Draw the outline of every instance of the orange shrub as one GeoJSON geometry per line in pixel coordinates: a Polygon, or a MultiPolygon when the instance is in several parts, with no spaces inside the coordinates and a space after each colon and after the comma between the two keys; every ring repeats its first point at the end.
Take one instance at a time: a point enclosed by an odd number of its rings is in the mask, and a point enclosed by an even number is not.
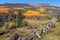
{"type": "Polygon", "coordinates": [[[16,11],[12,12],[17,15],[19,13],[16,11]]]}
{"type": "Polygon", "coordinates": [[[8,8],[0,7],[0,13],[9,13],[7,12],[11,9],[9,8],[8,8]]]}
{"type": "Polygon", "coordinates": [[[28,17],[33,16],[38,16],[36,15],[40,13],[39,12],[28,10],[27,12],[22,15],[26,16],[30,16],[28,17]]]}
{"type": "Polygon", "coordinates": [[[39,16],[44,17],[49,15],[47,14],[42,14],[39,12],[28,10],[27,12],[22,15],[29,17],[34,16],[32,17],[39,16]]]}

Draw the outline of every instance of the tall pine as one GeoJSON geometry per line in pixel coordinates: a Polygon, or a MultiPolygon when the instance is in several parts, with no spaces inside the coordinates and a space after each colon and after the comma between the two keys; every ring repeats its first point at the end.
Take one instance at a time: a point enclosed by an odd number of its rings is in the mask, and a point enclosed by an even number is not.
{"type": "Polygon", "coordinates": [[[23,10],[18,10],[18,14],[15,21],[16,25],[16,29],[18,27],[22,27],[22,22],[24,18],[23,14],[22,16],[23,10]]]}

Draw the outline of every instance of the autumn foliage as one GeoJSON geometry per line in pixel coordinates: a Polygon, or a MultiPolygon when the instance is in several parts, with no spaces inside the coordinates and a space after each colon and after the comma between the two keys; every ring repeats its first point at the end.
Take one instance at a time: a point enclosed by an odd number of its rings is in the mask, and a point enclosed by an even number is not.
{"type": "Polygon", "coordinates": [[[19,13],[16,11],[12,12],[17,15],[19,13]]]}
{"type": "Polygon", "coordinates": [[[30,17],[32,16],[35,17],[35,16],[39,16],[44,17],[49,15],[47,14],[43,14],[39,12],[28,10],[27,12],[22,15],[30,17]]]}
{"type": "Polygon", "coordinates": [[[41,8],[37,9],[41,11],[39,12],[45,12],[47,10],[44,8],[41,8]]]}
{"type": "Polygon", "coordinates": [[[9,8],[0,7],[0,14],[3,13],[9,13],[7,12],[11,9],[9,8]]]}
{"type": "MultiPolygon", "coordinates": [[[[43,12],[46,10],[45,8],[41,8],[39,9],[40,10],[40,12],[37,12],[37,11],[27,10],[25,13],[23,13],[23,16],[25,16],[25,17],[31,17],[32,16],[32,17],[41,16],[42,17],[48,16],[48,14],[43,14],[43,13],[40,13],[43,12]]],[[[10,9],[11,10],[11,8],[6,8],[6,7],[0,7],[0,15],[2,13],[8,14],[10,9]]],[[[19,10],[24,10],[24,8],[17,8],[17,9],[19,9],[19,10]]],[[[16,11],[13,12],[14,14],[18,14],[18,12],[16,11]]],[[[16,8],[15,8],[16,9],[16,8]]]]}
{"type": "MultiPolygon", "coordinates": [[[[8,14],[9,14],[9,10],[10,12],[11,8],[4,7],[0,7],[0,15],[1,13],[8,14]]],[[[16,11],[12,12],[15,14],[18,14],[18,12],[16,11]]]]}

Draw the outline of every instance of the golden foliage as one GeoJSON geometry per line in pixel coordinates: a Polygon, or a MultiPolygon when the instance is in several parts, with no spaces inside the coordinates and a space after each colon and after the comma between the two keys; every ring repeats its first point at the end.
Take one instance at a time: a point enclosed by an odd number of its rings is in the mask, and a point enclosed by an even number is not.
{"type": "Polygon", "coordinates": [[[37,9],[41,11],[39,12],[45,12],[46,9],[44,8],[41,8],[37,9]]]}
{"type": "MultiPolygon", "coordinates": [[[[39,10],[41,11],[39,12],[36,11],[29,10],[26,12],[22,14],[27,17],[31,17],[32,15],[32,17],[41,16],[41,17],[48,16],[48,14],[44,14],[40,13],[40,12],[44,12],[46,9],[44,8],[40,8],[39,10]]],[[[8,14],[9,12],[9,10],[12,10],[10,8],[2,7],[0,7],[0,13],[3,13],[8,14]]],[[[16,9],[24,10],[24,8],[13,8],[16,9]]],[[[15,14],[18,14],[18,12],[16,11],[12,12],[15,14]]]]}
{"type": "MultiPolygon", "coordinates": [[[[11,8],[4,7],[0,7],[0,14],[3,13],[8,14],[9,12],[10,9],[11,11],[11,8]]],[[[24,8],[15,8],[13,9],[19,9],[17,10],[21,9],[19,10],[24,10],[24,8]]],[[[16,11],[12,12],[15,14],[18,14],[18,12],[16,11]]]]}
{"type": "Polygon", "coordinates": [[[12,22],[5,22],[5,23],[2,27],[2,29],[6,30],[4,29],[10,29],[15,28],[15,23],[11,21],[12,22]]]}
{"type": "Polygon", "coordinates": [[[48,14],[39,14],[39,16],[43,17],[48,16],[48,14]]]}
{"type": "Polygon", "coordinates": [[[37,16],[42,16],[40,17],[48,16],[48,14],[42,14],[39,12],[28,10],[27,12],[22,15],[30,17],[32,16],[34,17],[37,16]]]}
{"type": "Polygon", "coordinates": [[[13,22],[9,22],[8,27],[10,29],[15,27],[15,23],[13,22]]]}
{"type": "Polygon", "coordinates": [[[0,13],[9,13],[7,12],[11,9],[9,8],[8,8],[0,7],[0,13]]]}
{"type": "Polygon", "coordinates": [[[32,16],[36,16],[40,13],[39,12],[28,10],[27,12],[22,15],[26,16],[30,16],[28,17],[32,16]]]}
{"type": "Polygon", "coordinates": [[[16,11],[12,12],[17,15],[19,13],[16,11]]]}

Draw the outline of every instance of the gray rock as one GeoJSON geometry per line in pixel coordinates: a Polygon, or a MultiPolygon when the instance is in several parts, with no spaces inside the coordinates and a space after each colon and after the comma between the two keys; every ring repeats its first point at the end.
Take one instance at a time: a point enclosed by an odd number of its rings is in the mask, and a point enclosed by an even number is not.
{"type": "Polygon", "coordinates": [[[22,39],[23,40],[27,40],[24,36],[22,39]]]}
{"type": "Polygon", "coordinates": [[[21,40],[23,39],[19,37],[17,40],[21,40]]]}
{"type": "Polygon", "coordinates": [[[33,33],[26,36],[27,40],[33,40],[34,34],[33,33]]]}

